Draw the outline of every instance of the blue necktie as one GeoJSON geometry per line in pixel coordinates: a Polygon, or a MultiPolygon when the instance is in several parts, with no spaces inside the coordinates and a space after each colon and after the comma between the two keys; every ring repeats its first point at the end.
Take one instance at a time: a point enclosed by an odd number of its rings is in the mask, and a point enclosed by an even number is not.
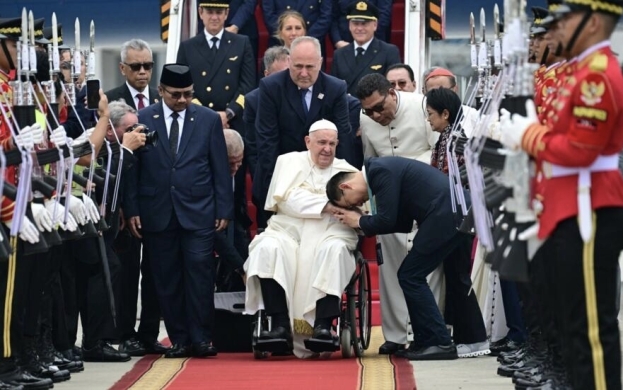
{"type": "Polygon", "coordinates": [[[305,115],[307,115],[309,111],[306,100],[306,95],[309,90],[307,89],[300,89],[301,97],[302,102],[305,115]]]}

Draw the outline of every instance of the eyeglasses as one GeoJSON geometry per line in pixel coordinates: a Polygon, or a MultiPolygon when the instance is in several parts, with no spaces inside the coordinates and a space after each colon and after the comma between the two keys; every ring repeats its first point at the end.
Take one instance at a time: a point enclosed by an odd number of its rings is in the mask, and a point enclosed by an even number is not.
{"type": "Polygon", "coordinates": [[[124,62],[124,65],[128,66],[134,72],[138,72],[143,68],[147,71],[153,70],[152,69],[154,65],[154,62],[138,63],[133,63],[129,64],[124,62]]]}
{"type": "Polygon", "coordinates": [[[170,95],[173,99],[178,100],[183,96],[185,97],[183,98],[189,99],[193,97],[194,95],[194,90],[184,91],[180,91],[172,92],[168,90],[163,86],[161,84],[161,88],[170,95]]]}
{"type": "Polygon", "coordinates": [[[362,108],[362,112],[366,115],[368,116],[372,116],[375,112],[377,113],[381,113],[384,109],[385,102],[389,94],[387,94],[380,103],[375,106],[371,108],[362,108]]]}
{"type": "Polygon", "coordinates": [[[401,87],[399,88],[404,89],[407,85],[408,82],[405,80],[398,80],[397,82],[393,81],[390,81],[391,86],[392,88],[396,88],[396,86],[401,87]]]}

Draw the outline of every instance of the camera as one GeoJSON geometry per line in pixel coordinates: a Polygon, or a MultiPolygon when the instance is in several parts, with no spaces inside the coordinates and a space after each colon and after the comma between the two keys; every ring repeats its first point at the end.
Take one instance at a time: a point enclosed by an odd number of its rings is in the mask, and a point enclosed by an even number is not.
{"type": "Polygon", "coordinates": [[[158,143],[158,133],[155,131],[150,130],[147,126],[143,124],[137,123],[127,129],[126,132],[130,132],[135,130],[137,127],[142,126],[143,128],[142,133],[146,135],[145,146],[150,145],[156,147],[158,143]]]}

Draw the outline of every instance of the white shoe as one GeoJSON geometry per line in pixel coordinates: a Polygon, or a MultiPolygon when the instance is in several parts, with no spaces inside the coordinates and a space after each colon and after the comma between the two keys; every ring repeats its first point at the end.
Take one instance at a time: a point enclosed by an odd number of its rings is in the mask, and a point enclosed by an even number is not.
{"type": "Polygon", "coordinates": [[[483,342],[468,344],[461,344],[457,345],[457,352],[459,358],[465,358],[481,356],[487,355],[491,353],[489,346],[489,341],[483,341],[483,342]]]}

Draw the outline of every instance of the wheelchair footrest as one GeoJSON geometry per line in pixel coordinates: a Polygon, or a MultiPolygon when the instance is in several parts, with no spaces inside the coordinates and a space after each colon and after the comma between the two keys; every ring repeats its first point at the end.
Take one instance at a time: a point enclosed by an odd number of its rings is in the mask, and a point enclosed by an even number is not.
{"type": "Polygon", "coordinates": [[[316,339],[312,338],[304,340],[305,348],[311,351],[319,353],[324,352],[332,352],[336,351],[340,349],[339,340],[335,336],[331,340],[323,339],[316,339]]]}
{"type": "Polygon", "coordinates": [[[254,349],[264,352],[270,352],[280,354],[285,354],[288,352],[292,351],[292,345],[287,339],[283,339],[259,339],[255,341],[254,349]]]}

